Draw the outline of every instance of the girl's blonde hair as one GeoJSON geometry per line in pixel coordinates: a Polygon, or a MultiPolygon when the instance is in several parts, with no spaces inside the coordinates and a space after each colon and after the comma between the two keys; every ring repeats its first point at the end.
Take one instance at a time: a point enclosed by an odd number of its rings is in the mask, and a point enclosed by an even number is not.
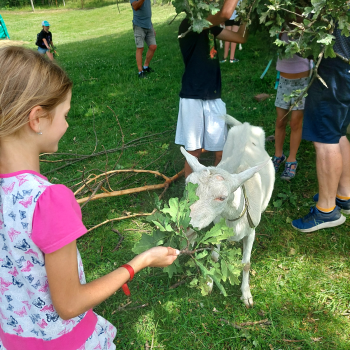
{"type": "Polygon", "coordinates": [[[72,83],[62,68],[47,59],[36,51],[19,47],[10,46],[0,49],[0,138],[10,135],[18,131],[24,125],[28,122],[28,117],[31,110],[36,106],[41,106],[44,114],[39,117],[52,117],[50,113],[61,103],[64,101],[68,93],[72,87],[72,83]]]}

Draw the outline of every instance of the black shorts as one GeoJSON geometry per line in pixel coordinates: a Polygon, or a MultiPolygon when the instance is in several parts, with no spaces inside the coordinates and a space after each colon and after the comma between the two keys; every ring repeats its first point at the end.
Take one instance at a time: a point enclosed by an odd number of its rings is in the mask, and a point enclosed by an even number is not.
{"type": "Polygon", "coordinates": [[[237,26],[240,26],[240,21],[232,20],[228,20],[226,21],[225,22],[225,26],[235,26],[233,25],[237,26]]]}
{"type": "Polygon", "coordinates": [[[350,122],[350,65],[338,58],[323,58],[318,69],[319,74],[327,84],[328,88],[323,85],[317,77],[309,89],[305,102],[303,130],[302,136],[304,140],[328,144],[335,144],[339,143],[339,139],[346,134],[347,127],[350,122]]]}

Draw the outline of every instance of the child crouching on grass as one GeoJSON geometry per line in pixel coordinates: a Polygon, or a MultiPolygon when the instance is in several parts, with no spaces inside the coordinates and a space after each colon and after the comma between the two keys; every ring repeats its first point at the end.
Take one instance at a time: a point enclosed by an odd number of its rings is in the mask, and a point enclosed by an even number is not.
{"type": "Polygon", "coordinates": [[[0,316],[0,348],[10,350],[24,349],[31,350],[60,349],[69,350],[116,349],[113,340],[116,335],[116,328],[101,316],[95,314],[92,309],[122,287],[127,290],[126,282],[136,273],[147,266],[162,267],[172,264],[179,254],[179,250],[163,247],[155,247],[137,256],[125,265],[94,281],[86,284],[82,262],[75,240],[87,232],[82,222],[81,211],[72,192],[64,185],[52,185],[39,171],[39,153],[57,151],[59,141],[68,127],[66,119],[70,107],[72,83],[62,69],[35,51],[17,47],[7,47],[0,50],[0,244],[0,289],[1,293],[0,316]]]}

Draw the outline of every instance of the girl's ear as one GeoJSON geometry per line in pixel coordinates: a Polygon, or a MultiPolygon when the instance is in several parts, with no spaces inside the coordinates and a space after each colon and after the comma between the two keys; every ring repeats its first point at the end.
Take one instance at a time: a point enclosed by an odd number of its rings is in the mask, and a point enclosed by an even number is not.
{"type": "Polygon", "coordinates": [[[30,129],[37,133],[41,132],[40,123],[40,118],[43,114],[43,110],[41,106],[37,106],[33,108],[29,114],[29,118],[28,116],[29,121],[28,126],[29,124],[30,129]]]}

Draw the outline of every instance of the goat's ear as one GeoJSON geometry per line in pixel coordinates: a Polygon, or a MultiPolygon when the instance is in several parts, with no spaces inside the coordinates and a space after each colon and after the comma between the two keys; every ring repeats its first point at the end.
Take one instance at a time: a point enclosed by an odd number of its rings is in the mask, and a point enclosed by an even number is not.
{"type": "Polygon", "coordinates": [[[271,159],[267,159],[267,160],[254,167],[252,167],[238,174],[232,174],[231,176],[233,180],[234,185],[232,186],[234,187],[233,189],[234,191],[239,187],[245,182],[251,178],[255,173],[259,171],[271,161],[271,159]]]}
{"type": "Polygon", "coordinates": [[[194,172],[200,171],[206,169],[206,168],[204,165],[200,164],[197,158],[190,154],[182,147],[180,147],[180,149],[183,155],[185,156],[186,160],[193,171],[194,172]]]}

